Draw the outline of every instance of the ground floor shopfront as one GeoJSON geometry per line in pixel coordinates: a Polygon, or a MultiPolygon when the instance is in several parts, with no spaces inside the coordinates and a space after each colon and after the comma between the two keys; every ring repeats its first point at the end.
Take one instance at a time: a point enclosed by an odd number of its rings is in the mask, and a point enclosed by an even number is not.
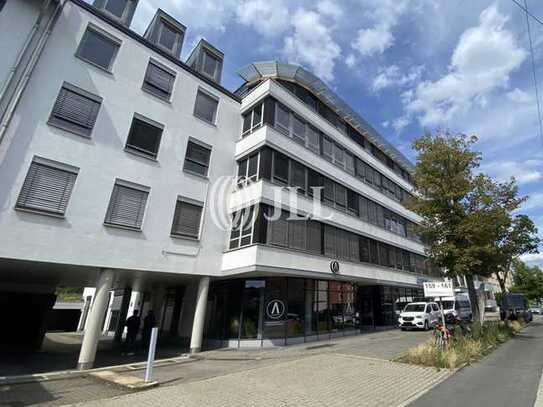
{"type": "Polygon", "coordinates": [[[382,326],[395,326],[399,312],[406,303],[423,298],[423,288],[380,285],[363,285],[349,281],[325,280],[285,277],[265,277],[267,278],[235,279],[213,282],[210,288],[207,305],[205,336],[205,347],[241,347],[278,346],[327,339],[334,337],[355,334],[363,330],[370,330],[382,326]]]}

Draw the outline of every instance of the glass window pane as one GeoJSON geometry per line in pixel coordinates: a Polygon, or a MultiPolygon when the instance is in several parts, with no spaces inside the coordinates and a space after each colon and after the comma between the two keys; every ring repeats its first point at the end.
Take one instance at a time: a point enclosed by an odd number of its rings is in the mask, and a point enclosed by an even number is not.
{"type": "Polygon", "coordinates": [[[134,150],[152,157],[156,157],[158,150],[162,133],[162,129],[140,119],[134,118],[132,124],[127,140],[126,147],[127,149],[134,150]]]}
{"type": "Polygon", "coordinates": [[[287,134],[289,134],[289,124],[290,118],[289,111],[283,107],[283,106],[278,103],[276,103],[276,111],[275,120],[276,118],[275,124],[277,128],[287,134]]]}
{"type": "Polygon", "coordinates": [[[354,163],[354,159],[353,155],[347,152],[345,152],[345,168],[349,173],[354,174],[355,172],[355,167],[354,169],[355,164],[354,163]]]}
{"type": "Polygon", "coordinates": [[[293,186],[299,187],[299,192],[305,193],[306,187],[306,172],[304,166],[296,162],[291,160],[291,178],[290,185],[293,186]]]}
{"type": "Polygon", "coordinates": [[[341,208],[345,208],[347,204],[347,189],[343,186],[339,184],[335,184],[335,204],[341,208]]]}
{"type": "Polygon", "coordinates": [[[218,104],[218,100],[200,91],[199,91],[196,98],[195,111],[195,115],[204,120],[209,122],[213,124],[215,121],[215,117],[217,109],[218,104]]]}
{"type": "Polygon", "coordinates": [[[274,162],[273,166],[274,170],[273,177],[274,175],[274,181],[278,181],[281,183],[288,184],[289,178],[289,161],[287,157],[277,152],[274,152],[274,162]]]}
{"type": "Polygon", "coordinates": [[[162,22],[161,30],[160,34],[159,43],[161,45],[167,49],[173,51],[179,34],[175,29],[168,24],[164,22],[162,22]]]}
{"type": "Polygon", "coordinates": [[[307,130],[307,144],[308,148],[317,153],[321,152],[320,151],[320,134],[318,130],[313,127],[308,125],[307,130]]]}
{"type": "Polygon", "coordinates": [[[121,18],[125,9],[127,2],[127,0],[107,0],[107,2],[105,6],[105,9],[112,14],[119,18],[121,18]]]}
{"type": "Polygon", "coordinates": [[[210,77],[214,79],[216,78],[218,66],[220,63],[220,61],[208,52],[204,52],[203,57],[203,72],[210,77]]]}
{"type": "Polygon", "coordinates": [[[109,69],[118,48],[118,45],[108,38],[103,35],[98,33],[92,29],[88,29],[78,50],[78,55],[86,60],[91,62],[105,69],[109,69]]]}
{"type": "Polygon", "coordinates": [[[323,137],[322,142],[323,142],[322,146],[323,150],[323,156],[330,161],[333,161],[333,142],[329,139],[327,137],[323,137]]]}
{"type": "Polygon", "coordinates": [[[295,140],[304,145],[305,145],[305,122],[304,122],[297,117],[297,116],[293,115],[293,135],[295,140]]]}

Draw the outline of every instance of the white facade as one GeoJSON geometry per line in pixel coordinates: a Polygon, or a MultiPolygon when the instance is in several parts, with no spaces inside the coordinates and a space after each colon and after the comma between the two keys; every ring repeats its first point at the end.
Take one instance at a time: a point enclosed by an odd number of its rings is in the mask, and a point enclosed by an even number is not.
{"type": "MultiPolygon", "coordinates": [[[[121,320],[148,300],[147,309],[157,306],[165,311],[157,316],[169,324],[175,311],[181,321],[175,329],[181,336],[190,337],[194,322],[201,330],[206,301],[199,296],[207,294],[209,279],[285,275],[322,279],[338,278],[364,284],[384,284],[414,287],[420,285],[420,274],[359,262],[342,262],[339,277],[330,270],[330,257],[258,244],[228,251],[229,233],[228,222],[216,222],[217,214],[228,213],[256,204],[277,204],[277,188],[263,179],[228,196],[226,202],[219,200],[214,187],[238,172],[236,161],[265,146],[280,152],[404,218],[415,223],[420,218],[386,194],[381,193],[280,133],[268,124],[242,138],[242,115],[267,97],[272,97],[406,191],[412,191],[412,185],[361,147],[272,79],[264,80],[241,99],[215,82],[223,64],[215,66],[213,75],[206,78],[205,71],[198,73],[137,34],[79,0],[32,2],[18,0],[8,2],[0,13],[0,79],[8,90],[0,101],[0,232],[0,280],[7,291],[27,291],[31,285],[49,293],[58,285],[93,286],[101,282],[101,290],[132,288],[130,300],[121,305],[122,297],[102,294],[99,302],[113,311],[119,311],[121,320]],[[35,159],[52,161],[74,169],[77,174],[64,215],[56,216],[16,207],[31,164],[35,159]],[[59,93],[65,82],[101,98],[101,105],[89,138],[48,123],[59,93]],[[149,190],[140,231],[104,224],[116,179],[139,185],[149,190]],[[133,118],[140,115],[164,127],[156,158],[143,157],[126,148],[133,118]],[[89,27],[115,41],[119,45],[108,71],[79,58],[81,44],[89,27]],[[178,197],[201,203],[204,207],[197,239],[182,238],[170,234],[178,197]],[[142,88],[150,60],[175,75],[170,101],[164,101],[142,88]],[[208,175],[201,177],[183,169],[189,140],[211,148],[208,175]],[[194,114],[198,91],[219,100],[213,125],[194,114]],[[18,65],[18,57],[42,8],[51,11],[43,21],[50,23],[51,33],[39,31],[18,65]],[[182,308],[166,303],[165,287],[185,287],[182,308]],[[28,82],[10,80],[21,76],[29,66],[32,70],[28,82]]],[[[383,229],[333,208],[322,207],[330,225],[421,256],[425,247],[419,242],[383,229]]],[[[280,194],[283,209],[314,215],[312,201],[283,190],[280,194]]],[[[83,317],[78,329],[83,330],[90,314],[94,332],[100,327],[90,301],[95,291],[85,289],[83,317]]],[[[222,54],[207,43],[197,49],[212,49],[219,58],[222,54]]],[[[81,359],[81,367],[91,366],[91,357],[81,359]]],[[[112,313],[108,313],[101,329],[107,329],[112,313]]],[[[85,342],[83,347],[92,353],[93,345],[85,342]]],[[[195,342],[202,341],[200,331],[195,342]]]]}

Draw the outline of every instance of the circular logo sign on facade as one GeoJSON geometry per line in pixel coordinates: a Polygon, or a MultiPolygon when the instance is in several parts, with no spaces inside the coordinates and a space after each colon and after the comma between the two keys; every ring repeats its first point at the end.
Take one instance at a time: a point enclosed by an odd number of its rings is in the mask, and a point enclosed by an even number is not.
{"type": "Polygon", "coordinates": [[[330,262],[330,268],[332,272],[332,273],[337,274],[339,271],[340,265],[339,267],[339,262],[336,260],[334,260],[330,262]]]}
{"type": "Polygon", "coordinates": [[[268,303],[266,307],[266,313],[268,317],[269,318],[275,320],[281,319],[284,315],[285,311],[285,306],[284,302],[278,299],[273,299],[268,302],[268,303]]]}

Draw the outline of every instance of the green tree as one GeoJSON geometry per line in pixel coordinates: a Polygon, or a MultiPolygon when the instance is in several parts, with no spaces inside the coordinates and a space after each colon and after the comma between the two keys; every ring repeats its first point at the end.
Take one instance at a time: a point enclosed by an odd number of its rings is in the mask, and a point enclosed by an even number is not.
{"type": "Polygon", "coordinates": [[[510,214],[521,205],[526,198],[519,197],[518,189],[514,180],[504,183],[497,183],[484,174],[475,174],[481,159],[481,154],[473,150],[473,145],[477,140],[475,136],[470,137],[460,134],[425,134],[414,142],[414,148],[418,153],[417,162],[414,176],[415,195],[409,202],[408,206],[422,217],[422,221],[418,229],[427,246],[427,254],[432,263],[444,269],[448,277],[465,276],[475,319],[481,318],[474,282],[474,276],[489,277],[498,270],[505,269],[504,263],[523,253],[531,246],[526,243],[526,234],[533,238],[527,217],[514,217],[510,214]]]}
{"type": "Polygon", "coordinates": [[[512,292],[523,293],[529,301],[540,301],[543,296],[543,270],[536,266],[530,267],[516,258],[512,263],[513,277],[513,285],[511,289],[512,292]]]}

